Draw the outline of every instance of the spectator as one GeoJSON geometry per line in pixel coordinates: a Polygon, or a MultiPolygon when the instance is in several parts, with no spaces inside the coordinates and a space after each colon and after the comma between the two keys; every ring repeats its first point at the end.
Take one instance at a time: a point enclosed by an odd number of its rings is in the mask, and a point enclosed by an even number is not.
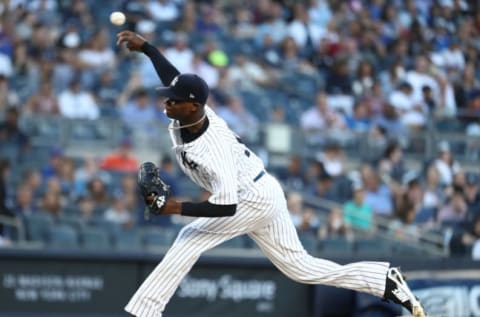
{"type": "Polygon", "coordinates": [[[390,230],[396,239],[406,241],[417,241],[420,237],[420,231],[418,227],[414,222],[416,213],[415,209],[415,205],[408,199],[404,199],[403,202],[399,208],[397,214],[397,218],[392,221],[389,226],[390,230]]]}
{"type": "Polygon", "coordinates": [[[159,166],[159,170],[160,176],[164,181],[165,183],[169,184],[170,188],[170,192],[173,197],[179,196],[180,192],[179,193],[178,179],[174,162],[173,161],[169,156],[164,156],[161,161],[159,166]]]}
{"type": "MultiPolygon", "coordinates": [[[[390,104],[394,107],[400,117],[401,122],[406,126],[411,129],[418,130],[425,126],[426,122],[427,109],[423,103],[423,98],[414,99],[412,86],[407,82],[400,83],[399,90],[394,90],[391,94],[389,100],[390,104]]],[[[422,95],[423,97],[423,90],[422,95]]]]}
{"type": "Polygon", "coordinates": [[[155,110],[147,90],[140,88],[133,93],[132,98],[125,104],[121,105],[120,111],[121,117],[126,126],[133,131],[138,133],[150,135],[154,129],[153,129],[156,122],[155,110]]]}
{"type": "Polygon", "coordinates": [[[334,182],[332,176],[331,176],[326,172],[318,176],[315,186],[312,189],[310,193],[312,196],[331,201],[338,202],[338,198],[335,194],[334,187],[333,188],[334,182]]]}
{"type": "Polygon", "coordinates": [[[344,120],[339,113],[329,108],[327,96],[324,92],[317,93],[314,106],[303,113],[300,121],[301,127],[305,132],[310,143],[318,144],[324,142],[325,131],[337,129],[343,129],[346,125],[344,120]]]}
{"type": "Polygon", "coordinates": [[[352,87],[353,92],[356,97],[360,97],[370,95],[373,85],[375,81],[374,69],[372,63],[366,60],[360,62],[357,68],[356,75],[355,79],[353,80],[352,87]]]}
{"type": "Polygon", "coordinates": [[[475,219],[480,216],[480,200],[479,181],[476,175],[472,173],[468,173],[466,177],[466,181],[463,189],[468,210],[467,217],[467,222],[471,222],[475,219]]]}
{"type": "Polygon", "coordinates": [[[326,225],[320,227],[319,232],[319,239],[336,238],[351,238],[351,233],[348,227],[345,223],[343,217],[343,213],[341,208],[334,208],[329,211],[327,222],[326,225]]]}
{"type": "Polygon", "coordinates": [[[399,143],[394,141],[389,143],[384,152],[383,156],[380,160],[379,165],[379,172],[381,175],[385,175],[399,183],[402,182],[403,177],[406,171],[404,164],[403,157],[403,150],[399,143]]]}
{"type": "Polygon", "coordinates": [[[55,115],[59,114],[59,107],[58,100],[52,89],[52,85],[50,81],[42,81],[39,92],[31,97],[27,102],[25,106],[25,111],[37,115],[55,115]]]}
{"type": "Polygon", "coordinates": [[[334,63],[327,76],[326,83],[326,92],[330,95],[352,95],[352,81],[350,76],[348,72],[348,65],[345,59],[338,58],[334,63]]]}
{"type": "Polygon", "coordinates": [[[43,181],[41,173],[36,169],[31,168],[33,169],[28,169],[23,172],[22,175],[23,185],[27,186],[32,194],[33,198],[35,202],[36,203],[41,196],[42,190],[43,181]]]}
{"type": "Polygon", "coordinates": [[[105,220],[121,226],[126,229],[130,229],[134,224],[134,219],[131,211],[127,209],[125,199],[120,195],[118,195],[113,198],[112,204],[109,208],[105,210],[104,215],[105,220]]]}
{"type": "Polygon", "coordinates": [[[36,206],[34,202],[32,193],[27,185],[22,185],[17,188],[16,194],[16,198],[14,210],[16,216],[20,218],[26,217],[37,212],[39,206],[36,206]]]}
{"type": "Polygon", "coordinates": [[[304,171],[302,165],[302,158],[299,156],[291,156],[286,169],[282,169],[277,172],[277,176],[280,181],[286,186],[291,189],[300,191],[305,188],[304,171]]]}
{"type": "Polygon", "coordinates": [[[300,226],[302,222],[303,204],[303,199],[300,193],[298,192],[291,192],[288,194],[287,201],[287,207],[290,213],[290,217],[296,229],[299,230],[300,226]]]}
{"type": "Polygon", "coordinates": [[[455,160],[451,151],[449,143],[445,141],[441,141],[438,145],[438,155],[437,159],[433,163],[440,175],[440,181],[443,186],[448,186],[452,184],[453,180],[453,176],[456,172],[460,170],[461,168],[460,164],[455,160]]]}
{"type": "Polygon", "coordinates": [[[369,166],[364,165],[361,170],[362,181],[365,186],[366,190],[365,201],[365,205],[369,206],[373,211],[375,215],[385,216],[389,217],[393,215],[393,208],[392,193],[389,187],[385,184],[381,183],[378,174],[369,166]]]}
{"type": "Polygon", "coordinates": [[[58,98],[59,100],[59,106],[61,115],[67,118],[72,119],[97,119],[100,113],[97,105],[93,97],[90,92],[82,90],[81,85],[79,78],[75,78],[69,83],[69,88],[61,92],[58,98]]]}
{"type": "Polygon", "coordinates": [[[174,46],[167,48],[164,53],[167,60],[171,60],[176,68],[182,73],[191,73],[193,63],[194,55],[193,51],[189,47],[188,38],[187,34],[183,33],[177,33],[175,36],[174,46]]]}
{"type": "Polygon", "coordinates": [[[323,151],[317,156],[317,160],[322,163],[326,173],[330,175],[335,178],[340,176],[344,174],[345,164],[345,158],[344,153],[342,149],[339,144],[333,141],[329,141],[325,146],[323,151]]]}
{"type": "Polygon", "coordinates": [[[242,99],[236,96],[232,96],[228,98],[227,107],[219,108],[217,112],[220,117],[224,119],[234,132],[238,134],[239,137],[247,142],[256,142],[258,135],[258,119],[246,109],[245,110],[244,105],[242,99]]]}
{"type": "Polygon", "coordinates": [[[100,105],[100,111],[102,116],[106,115],[115,117],[118,115],[117,110],[117,105],[120,99],[121,93],[122,93],[119,86],[115,81],[114,72],[111,70],[105,70],[100,73],[98,81],[94,86],[93,89],[95,99],[98,105],[100,105]]]}
{"type": "MultiPolygon", "coordinates": [[[[10,163],[6,160],[0,160],[0,216],[5,217],[13,217],[14,215],[12,211],[7,206],[8,202],[7,201],[7,182],[9,177],[10,171],[10,163]]],[[[3,225],[0,223],[0,237],[6,237],[6,231],[3,225]]]]}
{"type": "Polygon", "coordinates": [[[169,0],[151,0],[153,1],[148,1],[146,6],[148,14],[157,22],[167,22],[176,20],[179,16],[179,12],[177,7],[173,1],[169,0]]]}
{"type": "Polygon", "coordinates": [[[429,69],[429,62],[426,56],[421,55],[416,58],[415,65],[415,69],[407,72],[405,79],[411,85],[413,92],[412,99],[418,102],[422,100],[422,89],[425,85],[431,87],[435,99],[439,99],[439,86],[435,78],[428,73],[429,69]]]}
{"type": "Polygon", "coordinates": [[[465,222],[467,213],[467,203],[466,203],[463,191],[461,188],[454,188],[452,195],[448,203],[439,209],[437,220],[440,223],[445,224],[449,223],[455,226],[461,226],[465,222]]]}
{"type": "Polygon", "coordinates": [[[100,169],[99,162],[95,157],[86,156],[83,160],[83,162],[80,166],[76,168],[74,175],[75,187],[75,193],[79,196],[85,196],[87,189],[87,185],[92,179],[96,178],[100,178],[105,184],[109,184],[111,180],[111,177],[108,172],[100,169]]]}
{"type": "Polygon", "coordinates": [[[134,156],[132,152],[132,143],[130,139],[126,138],[121,141],[117,150],[105,156],[105,157],[100,164],[101,168],[108,171],[129,173],[130,172],[135,173],[139,166],[138,161],[134,156]]]}
{"type": "Polygon", "coordinates": [[[354,104],[353,111],[353,115],[349,116],[347,113],[345,120],[346,125],[348,129],[356,133],[360,133],[369,131],[371,127],[371,119],[368,113],[368,109],[365,100],[359,100],[354,104]]]}
{"type": "Polygon", "coordinates": [[[445,193],[440,184],[440,176],[439,172],[436,167],[432,165],[432,166],[428,167],[426,175],[426,182],[424,191],[423,206],[424,208],[433,209],[438,209],[443,203],[445,199],[445,193]]]}
{"type": "Polygon", "coordinates": [[[474,227],[473,234],[471,252],[472,259],[475,260],[480,260],[480,217],[477,217],[474,222],[473,229],[474,227]]]}
{"type": "Polygon", "coordinates": [[[87,188],[87,197],[92,200],[95,206],[94,209],[104,209],[108,207],[110,203],[110,197],[107,190],[106,185],[100,178],[94,178],[88,183],[87,188]]]}
{"type": "Polygon", "coordinates": [[[258,64],[252,60],[249,60],[245,54],[238,52],[235,57],[235,63],[228,68],[227,79],[229,87],[235,87],[236,89],[253,90],[258,90],[259,87],[271,85],[274,83],[274,78],[263,68],[258,64]]]}
{"type": "MultiPolygon", "coordinates": [[[[25,152],[29,145],[29,138],[22,130],[19,126],[19,109],[11,107],[7,109],[5,117],[5,121],[0,123],[0,144],[7,145],[12,145],[17,146],[20,152],[25,152]]],[[[21,157],[15,158],[20,159],[21,157]]]]}
{"type": "Polygon", "coordinates": [[[62,215],[63,211],[61,201],[61,195],[55,192],[47,191],[44,195],[42,199],[40,209],[41,207],[42,212],[46,212],[46,213],[58,218],[62,215]]]}
{"type": "Polygon", "coordinates": [[[349,228],[358,229],[365,231],[373,231],[373,211],[371,207],[365,204],[365,190],[362,184],[358,183],[353,186],[354,188],[354,194],[353,199],[345,203],[343,207],[343,221],[349,228]]]}
{"type": "Polygon", "coordinates": [[[113,50],[109,46],[109,40],[108,29],[102,28],[97,30],[93,33],[83,49],[82,48],[78,54],[79,61],[82,65],[83,70],[91,70],[97,73],[106,69],[114,69],[116,60],[113,50]]]}
{"type": "Polygon", "coordinates": [[[57,147],[55,147],[50,150],[50,155],[48,164],[42,169],[41,173],[44,180],[48,180],[48,178],[59,175],[62,161],[64,154],[62,149],[57,147]]]}
{"type": "Polygon", "coordinates": [[[309,14],[307,9],[304,4],[300,3],[296,3],[293,9],[294,13],[293,20],[289,24],[287,28],[287,35],[292,37],[298,47],[302,50],[309,52],[313,50],[315,43],[318,43],[323,35],[325,34],[325,29],[320,28],[316,24],[311,22],[309,14]]]}
{"type": "Polygon", "coordinates": [[[317,233],[320,227],[320,222],[313,209],[311,208],[305,208],[302,213],[301,216],[301,220],[299,225],[296,229],[301,233],[314,236],[317,236],[317,233]]]}
{"type": "MultiPolygon", "coordinates": [[[[0,73],[0,111],[4,111],[6,109],[19,106],[20,100],[19,96],[18,95],[14,90],[10,88],[10,79],[4,74],[0,73]]],[[[2,54],[0,52],[0,69],[1,67],[1,56],[2,54]]]]}
{"type": "Polygon", "coordinates": [[[95,206],[92,200],[85,196],[79,196],[75,203],[79,210],[79,214],[78,216],[81,221],[86,224],[90,224],[94,219],[95,217],[94,212],[94,208],[95,206]]]}

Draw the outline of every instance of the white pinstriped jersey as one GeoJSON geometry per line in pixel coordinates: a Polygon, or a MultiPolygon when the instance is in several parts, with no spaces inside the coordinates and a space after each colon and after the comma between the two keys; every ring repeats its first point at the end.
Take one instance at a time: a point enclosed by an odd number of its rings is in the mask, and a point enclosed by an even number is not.
{"type": "MultiPolygon", "coordinates": [[[[198,185],[213,194],[209,199],[210,203],[223,205],[236,204],[249,193],[254,179],[264,168],[263,162],[241,142],[234,132],[230,130],[224,120],[214,113],[210,107],[204,106],[209,122],[209,126],[203,134],[191,142],[183,143],[180,133],[180,129],[170,129],[170,135],[177,160],[183,171],[198,185]]],[[[179,126],[179,121],[172,121],[171,126],[179,126]]]]}

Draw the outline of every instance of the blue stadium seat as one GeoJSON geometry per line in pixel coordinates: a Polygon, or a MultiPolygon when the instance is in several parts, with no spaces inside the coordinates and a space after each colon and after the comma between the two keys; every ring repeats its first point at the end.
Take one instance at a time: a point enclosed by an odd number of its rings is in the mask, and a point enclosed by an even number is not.
{"type": "Polygon", "coordinates": [[[113,235],[113,245],[116,250],[121,251],[138,251],[142,249],[142,236],[140,235],[138,230],[133,229],[127,230],[120,231],[113,235]]]}
{"type": "Polygon", "coordinates": [[[39,241],[44,242],[47,237],[47,233],[50,228],[53,227],[54,223],[53,217],[48,214],[41,212],[39,212],[25,217],[25,222],[27,233],[27,238],[31,241],[39,241]]]}
{"type": "Polygon", "coordinates": [[[52,248],[59,249],[67,249],[71,250],[73,249],[77,249],[79,246],[78,232],[73,228],[69,226],[63,225],[57,225],[59,226],[54,226],[49,229],[47,236],[48,246],[52,248]]]}
{"type": "Polygon", "coordinates": [[[149,248],[167,247],[171,245],[175,238],[175,233],[172,229],[152,227],[153,228],[147,228],[143,229],[141,234],[144,247],[149,248]]]}
{"type": "Polygon", "coordinates": [[[318,241],[317,237],[316,237],[312,234],[300,233],[299,236],[299,238],[303,246],[308,252],[312,253],[317,251],[319,242],[318,241]]]}
{"type": "Polygon", "coordinates": [[[387,242],[383,240],[376,239],[370,238],[372,239],[359,239],[354,242],[354,248],[357,255],[375,257],[380,257],[387,256],[391,255],[392,251],[392,245],[387,242]]]}
{"type": "Polygon", "coordinates": [[[111,243],[110,239],[109,234],[105,232],[98,228],[92,227],[84,227],[80,232],[80,238],[81,244],[84,249],[102,251],[111,249],[111,243]]]}
{"type": "Polygon", "coordinates": [[[243,236],[239,236],[228,240],[217,246],[217,248],[222,249],[232,249],[245,248],[246,246],[246,244],[243,236]]]}
{"type": "Polygon", "coordinates": [[[321,251],[322,255],[324,254],[328,256],[350,256],[353,251],[353,247],[352,243],[344,238],[329,238],[322,240],[318,244],[321,251]]]}

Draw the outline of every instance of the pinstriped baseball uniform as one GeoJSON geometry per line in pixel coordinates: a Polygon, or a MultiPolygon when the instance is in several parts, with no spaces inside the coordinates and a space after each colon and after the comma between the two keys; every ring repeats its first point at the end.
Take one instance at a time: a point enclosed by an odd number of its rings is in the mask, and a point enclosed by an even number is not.
{"type": "MultiPolygon", "coordinates": [[[[210,124],[201,136],[189,143],[183,143],[178,129],[169,131],[176,157],[183,171],[197,184],[211,193],[210,202],[216,204],[237,204],[237,211],[232,217],[210,218],[199,218],[183,228],[162,261],[147,278],[128,303],[124,310],[138,317],[156,317],[161,316],[169,300],[173,295],[179,284],[203,252],[239,235],[248,234],[278,269],[290,278],[301,283],[330,285],[368,293],[382,298],[385,290],[386,277],[389,266],[388,262],[357,262],[343,266],[327,260],[311,257],[302,246],[290,218],[282,188],[275,178],[265,172],[262,161],[239,141],[223,120],[216,115],[209,107],[204,106],[210,124]]],[[[179,125],[174,121],[171,125],[179,125]]]]}

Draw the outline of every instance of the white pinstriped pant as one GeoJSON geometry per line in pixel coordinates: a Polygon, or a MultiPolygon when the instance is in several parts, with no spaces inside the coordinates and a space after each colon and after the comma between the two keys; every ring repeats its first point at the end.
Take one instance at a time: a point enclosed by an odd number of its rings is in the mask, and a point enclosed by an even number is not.
{"type": "Polygon", "coordinates": [[[267,173],[256,183],[252,183],[253,194],[238,204],[235,216],[222,218],[199,218],[183,228],[173,244],[161,262],[140,286],[125,308],[126,311],[138,317],[159,317],[183,278],[190,270],[202,253],[238,235],[247,234],[256,242],[265,254],[281,272],[290,278],[300,283],[329,285],[364,292],[380,297],[384,294],[386,275],[390,264],[386,262],[359,262],[341,266],[331,261],[312,257],[304,249],[300,242],[293,224],[290,219],[282,189],[278,182],[267,173]]]}

